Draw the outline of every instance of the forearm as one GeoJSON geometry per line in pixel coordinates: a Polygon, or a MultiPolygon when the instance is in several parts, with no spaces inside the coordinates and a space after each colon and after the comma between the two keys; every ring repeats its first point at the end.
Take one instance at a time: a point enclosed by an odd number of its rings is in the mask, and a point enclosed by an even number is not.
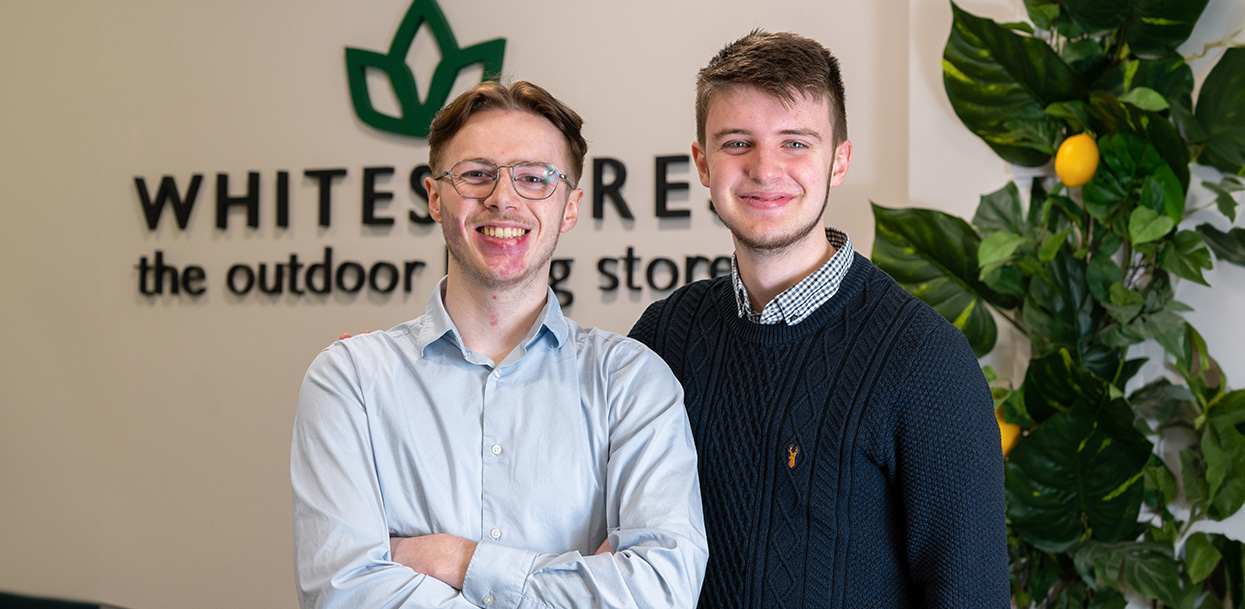
{"type": "Polygon", "coordinates": [[[661,607],[694,607],[707,555],[703,543],[691,537],[673,535],[668,531],[632,531],[622,530],[613,535],[621,547],[613,552],[602,552],[589,556],[573,551],[560,554],[544,554],[507,546],[487,540],[480,542],[469,566],[462,594],[473,603],[498,607],[517,607],[527,598],[549,607],[573,607],[590,606],[610,608],[661,607]],[[646,541],[627,546],[623,540],[641,538],[646,541]]]}

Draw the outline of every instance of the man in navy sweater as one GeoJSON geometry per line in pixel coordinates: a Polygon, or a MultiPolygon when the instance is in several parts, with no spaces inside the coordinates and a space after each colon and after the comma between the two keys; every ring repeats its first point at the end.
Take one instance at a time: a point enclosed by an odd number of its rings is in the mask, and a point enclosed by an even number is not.
{"type": "Polygon", "coordinates": [[[836,58],[819,43],[797,35],[755,32],[724,47],[699,74],[697,85],[697,141],[691,145],[696,168],[735,244],[732,276],[693,283],[649,307],[630,333],[661,355],[681,380],[697,449],[711,555],[699,603],[701,607],[947,607],[1007,607],[1009,603],[1002,454],[989,388],[962,333],[856,253],[846,233],[824,226],[829,190],[844,181],[853,148],[847,137],[843,87],[836,58]]]}

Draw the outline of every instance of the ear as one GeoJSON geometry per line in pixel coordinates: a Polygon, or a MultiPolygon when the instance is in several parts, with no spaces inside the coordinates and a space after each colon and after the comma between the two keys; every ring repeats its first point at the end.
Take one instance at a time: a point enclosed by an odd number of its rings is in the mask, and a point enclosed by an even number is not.
{"type": "Polygon", "coordinates": [[[564,209],[560,232],[564,233],[567,232],[576,225],[578,217],[578,213],[580,202],[584,194],[583,189],[574,189],[571,193],[564,209]]]}
{"type": "Polygon", "coordinates": [[[439,192],[436,187],[438,181],[431,177],[425,177],[424,182],[425,190],[428,195],[428,199],[429,215],[438,223],[442,223],[439,192]]]}
{"type": "Polygon", "coordinates": [[[850,141],[846,140],[839,144],[835,151],[833,158],[833,164],[831,168],[830,181],[829,186],[834,187],[839,186],[844,180],[850,165],[851,152],[852,146],[850,141]]]}
{"type": "Polygon", "coordinates": [[[702,185],[709,188],[709,170],[707,164],[707,158],[702,144],[698,140],[692,142],[692,156],[698,172],[702,185]]]}

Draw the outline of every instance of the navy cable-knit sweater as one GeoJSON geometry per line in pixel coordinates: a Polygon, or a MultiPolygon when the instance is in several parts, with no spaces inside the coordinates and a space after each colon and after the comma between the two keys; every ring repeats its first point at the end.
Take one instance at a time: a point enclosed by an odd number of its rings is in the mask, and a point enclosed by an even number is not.
{"type": "Polygon", "coordinates": [[[799,325],[760,325],[739,318],[729,276],[690,284],[649,307],[630,333],[663,357],[684,385],[686,406],[697,445],[710,555],[699,608],[742,608],[987,607],[1003,609],[1009,606],[1002,454],[989,388],[963,335],[931,308],[910,295],[858,253],[837,294],[799,325]]]}

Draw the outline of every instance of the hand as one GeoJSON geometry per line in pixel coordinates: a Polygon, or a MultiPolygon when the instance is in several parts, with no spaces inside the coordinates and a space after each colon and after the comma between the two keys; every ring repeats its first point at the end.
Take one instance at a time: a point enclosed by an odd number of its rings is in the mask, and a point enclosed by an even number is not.
{"type": "Polygon", "coordinates": [[[598,555],[608,553],[613,553],[613,550],[611,546],[608,537],[603,542],[599,548],[594,552],[594,555],[598,555]]]}
{"type": "Polygon", "coordinates": [[[414,570],[444,582],[458,590],[462,589],[466,571],[477,544],[467,539],[447,534],[432,534],[416,537],[391,537],[391,560],[414,570]]]}

